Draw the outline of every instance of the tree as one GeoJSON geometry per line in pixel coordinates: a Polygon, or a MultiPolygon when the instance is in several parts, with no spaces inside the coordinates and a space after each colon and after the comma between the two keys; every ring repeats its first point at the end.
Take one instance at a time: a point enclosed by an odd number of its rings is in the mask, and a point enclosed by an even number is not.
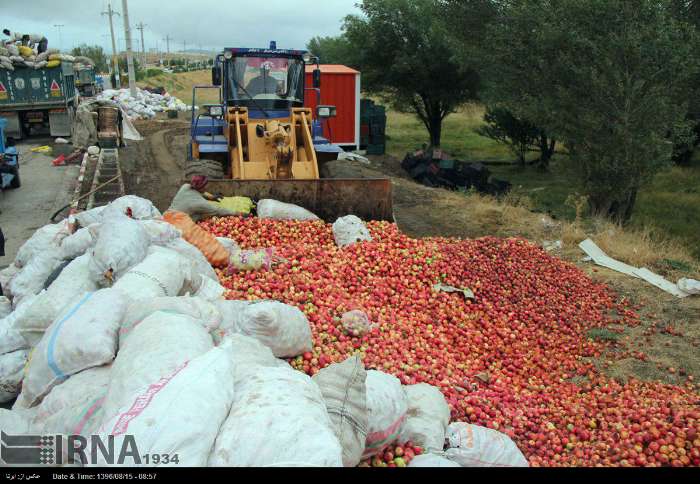
{"type": "Polygon", "coordinates": [[[319,58],[321,63],[328,64],[342,64],[354,67],[358,67],[356,64],[356,57],[353,52],[352,46],[344,34],[334,37],[324,37],[320,36],[314,37],[307,43],[306,49],[319,58]]]}
{"type": "Polygon", "coordinates": [[[671,161],[672,147],[668,140],[669,130],[681,129],[687,125],[685,118],[690,79],[698,73],[697,42],[692,28],[675,20],[663,0],[523,0],[510,3],[501,16],[489,29],[488,63],[484,63],[488,99],[504,104],[516,116],[530,121],[563,142],[580,173],[592,214],[623,222],[630,218],[639,189],[671,161]]]}
{"type": "MultiPolygon", "coordinates": [[[[119,57],[118,62],[119,68],[122,73],[121,78],[122,83],[128,82],[128,63],[126,57],[119,57]]],[[[142,80],[144,77],[144,72],[138,60],[134,56],[133,63],[135,76],[135,80],[138,81],[142,80]]]]}
{"type": "Polygon", "coordinates": [[[86,44],[83,44],[72,49],[71,55],[76,56],[82,56],[90,58],[94,63],[96,72],[104,73],[109,71],[109,61],[102,47],[95,45],[91,46],[86,44]]]}
{"type": "Polygon", "coordinates": [[[363,74],[363,84],[366,89],[380,96],[397,110],[415,113],[425,126],[429,134],[431,147],[440,147],[443,120],[463,102],[475,98],[478,86],[478,77],[473,70],[465,69],[456,58],[457,53],[450,41],[450,34],[439,11],[439,2],[435,0],[363,0],[360,6],[365,16],[353,15],[346,17],[344,25],[345,34],[358,58],[357,63],[363,74]]]}
{"type": "Polygon", "coordinates": [[[540,169],[547,169],[550,160],[554,153],[556,143],[555,139],[550,139],[545,131],[526,120],[520,119],[504,107],[496,105],[488,107],[484,116],[485,125],[475,130],[478,134],[507,145],[514,154],[521,165],[525,165],[527,151],[540,150],[538,165],[540,169]]]}

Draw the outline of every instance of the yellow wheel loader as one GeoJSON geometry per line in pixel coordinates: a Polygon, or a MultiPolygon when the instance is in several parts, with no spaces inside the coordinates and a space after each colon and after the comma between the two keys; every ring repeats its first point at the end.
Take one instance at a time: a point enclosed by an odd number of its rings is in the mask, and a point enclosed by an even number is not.
{"type": "Polygon", "coordinates": [[[272,42],[269,49],[228,48],[217,56],[212,67],[212,86],[195,86],[193,90],[191,136],[185,176],[204,175],[209,178],[208,191],[224,196],[246,196],[256,200],[268,198],[299,205],[312,211],[325,220],[332,222],[338,217],[353,214],[365,220],[393,220],[391,183],[389,179],[325,179],[320,177],[320,164],[336,159],[343,150],[322,137],[324,120],[335,115],[335,106],[319,105],[315,113],[304,105],[304,97],[309,90],[320,98],[321,77],[317,59],[304,51],[280,49],[272,42]],[[219,103],[203,105],[197,114],[197,92],[204,89],[218,89],[219,103]],[[317,67],[313,73],[313,87],[305,87],[305,66],[315,61],[317,67]]]}

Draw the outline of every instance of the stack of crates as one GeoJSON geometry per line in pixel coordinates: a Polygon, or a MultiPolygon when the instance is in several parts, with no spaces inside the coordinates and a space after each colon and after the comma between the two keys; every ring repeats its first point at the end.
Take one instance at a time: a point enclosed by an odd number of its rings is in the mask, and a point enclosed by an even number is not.
{"type": "Polygon", "coordinates": [[[384,155],[386,147],[386,111],[384,106],[376,105],[371,99],[361,99],[361,115],[360,148],[366,150],[368,155],[384,155]]]}

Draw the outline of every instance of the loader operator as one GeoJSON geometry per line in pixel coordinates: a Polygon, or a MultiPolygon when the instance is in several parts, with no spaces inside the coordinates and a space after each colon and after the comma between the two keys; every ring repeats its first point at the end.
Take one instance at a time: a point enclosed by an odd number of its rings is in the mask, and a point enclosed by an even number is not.
{"type": "Polygon", "coordinates": [[[280,94],[281,87],[279,81],[271,75],[271,64],[268,62],[264,62],[260,68],[260,74],[256,77],[250,80],[247,85],[246,89],[252,98],[262,94],[280,94]]]}

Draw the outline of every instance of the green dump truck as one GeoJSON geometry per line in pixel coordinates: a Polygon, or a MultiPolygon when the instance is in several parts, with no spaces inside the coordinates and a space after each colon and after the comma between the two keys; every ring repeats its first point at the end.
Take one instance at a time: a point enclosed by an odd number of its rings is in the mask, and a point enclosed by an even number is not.
{"type": "Polygon", "coordinates": [[[95,73],[95,69],[92,65],[77,64],[75,67],[75,83],[80,95],[84,97],[94,97],[99,91],[95,73]]]}
{"type": "Polygon", "coordinates": [[[6,135],[18,139],[34,134],[48,134],[55,137],[70,136],[72,122],[78,102],[73,64],[69,62],[62,62],[59,66],[48,68],[15,67],[15,71],[0,68],[0,116],[7,119],[6,135]]]}

